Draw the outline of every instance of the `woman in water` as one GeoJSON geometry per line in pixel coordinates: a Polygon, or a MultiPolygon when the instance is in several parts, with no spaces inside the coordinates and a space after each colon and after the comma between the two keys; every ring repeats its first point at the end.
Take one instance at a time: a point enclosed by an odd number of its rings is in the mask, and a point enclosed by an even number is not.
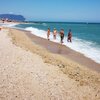
{"type": "Polygon", "coordinates": [[[72,42],[72,33],[70,28],[68,34],[68,39],[67,40],[68,42],[72,42]]]}

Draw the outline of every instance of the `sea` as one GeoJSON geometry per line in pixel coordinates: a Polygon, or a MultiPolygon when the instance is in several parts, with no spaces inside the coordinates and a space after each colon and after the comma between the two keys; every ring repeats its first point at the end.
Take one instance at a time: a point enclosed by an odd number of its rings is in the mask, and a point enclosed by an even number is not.
{"type": "Polygon", "coordinates": [[[32,32],[30,33],[40,37],[47,39],[47,30],[49,27],[51,32],[50,35],[50,41],[51,41],[55,42],[60,43],[60,34],[59,36],[60,29],[64,29],[64,35],[65,33],[63,46],[64,44],[67,48],[68,47],[78,52],[83,54],[85,56],[91,59],[100,64],[100,23],[84,23],[78,22],[80,23],[72,22],[27,22],[29,23],[21,24],[16,24],[18,25],[14,24],[8,25],[9,27],[18,28],[16,29],[26,30],[32,32]],[[72,33],[72,43],[68,42],[67,41],[67,37],[69,29],[71,29],[72,33]],[[53,38],[53,29],[56,28],[57,30],[57,38],[55,41],[53,38]]]}

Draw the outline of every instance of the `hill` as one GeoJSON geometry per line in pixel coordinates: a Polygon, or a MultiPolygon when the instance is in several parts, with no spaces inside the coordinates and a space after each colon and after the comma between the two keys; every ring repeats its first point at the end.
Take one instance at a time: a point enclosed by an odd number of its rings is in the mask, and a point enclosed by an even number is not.
{"type": "Polygon", "coordinates": [[[20,15],[10,14],[0,14],[0,19],[5,19],[18,21],[25,21],[25,20],[24,16],[20,15]]]}

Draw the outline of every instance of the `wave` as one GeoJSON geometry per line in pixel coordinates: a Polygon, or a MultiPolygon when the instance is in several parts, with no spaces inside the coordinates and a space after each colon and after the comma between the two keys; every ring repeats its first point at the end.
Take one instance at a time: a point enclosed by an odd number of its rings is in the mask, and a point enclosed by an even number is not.
{"type": "Polygon", "coordinates": [[[67,43],[67,46],[74,50],[83,54],[87,57],[92,59],[93,60],[98,63],[100,63],[100,55],[99,57],[100,53],[100,48],[96,46],[95,45],[94,47],[95,43],[86,41],[86,40],[79,39],[77,38],[73,38],[73,43],[67,43]]]}
{"type": "MultiPolygon", "coordinates": [[[[62,44],[74,50],[83,54],[87,57],[92,59],[93,60],[98,63],[100,63],[100,55],[99,57],[100,53],[100,48],[96,46],[93,45],[96,45],[92,42],[87,41],[85,40],[79,39],[75,37],[73,37],[73,42],[71,43],[67,42],[67,38],[65,35],[64,39],[64,43],[62,44]]],[[[30,27],[26,27],[28,28],[24,28],[26,29],[24,30],[31,31],[31,33],[35,35],[43,38],[47,38],[47,32],[43,30],[39,30],[38,28],[30,27]]],[[[51,31],[50,40],[51,41],[55,42],[60,43],[60,37],[61,36],[57,35],[57,39],[55,41],[53,38],[53,34],[51,31]]]]}
{"type": "Polygon", "coordinates": [[[45,23],[41,24],[44,26],[47,26],[47,24],[45,23]]]}
{"type": "Polygon", "coordinates": [[[25,30],[30,31],[31,31],[31,33],[37,36],[44,38],[46,38],[46,31],[37,29],[38,28],[28,27],[26,28],[25,29],[25,30]]]}
{"type": "MultiPolygon", "coordinates": [[[[38,23],[33,22],[30,24],[35,25],[40,25],[47,26],[47,23],[40,23],[36,22],[38,23]]],[[[31,23],[26,23],[29,24],[31,23]]]]}

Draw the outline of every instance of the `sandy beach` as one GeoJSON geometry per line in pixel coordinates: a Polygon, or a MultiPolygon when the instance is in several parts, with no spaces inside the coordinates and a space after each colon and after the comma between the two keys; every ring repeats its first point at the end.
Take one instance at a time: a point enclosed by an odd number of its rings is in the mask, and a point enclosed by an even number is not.
{"type": "Polygon", "coordinates": [[[100,65],[78,53],[65,48],[66,47],[57,44],[38,37],[32,35],[26,32],[14,29],[8,28],[3,28],[0,32],[0,100],[100,100],[100,69],[100,65]],[[57,46],[61,49],[53,49],[52,45],[57,46]]]}

